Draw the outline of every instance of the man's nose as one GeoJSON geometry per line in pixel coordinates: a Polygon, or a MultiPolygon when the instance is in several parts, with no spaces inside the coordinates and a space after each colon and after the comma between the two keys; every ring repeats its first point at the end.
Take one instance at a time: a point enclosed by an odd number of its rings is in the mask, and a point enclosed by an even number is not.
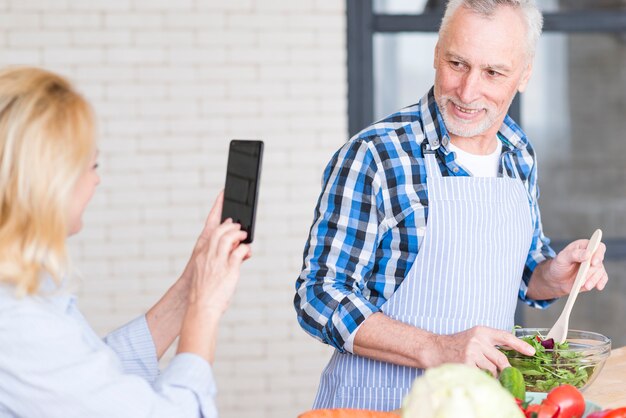
{"type": "Polygon", "coordinates": [[[480,87],[480,72],[470,71],[463,76],[458,91],[458,96],[464,104],[470,104],[479,99],[480,87]]]}

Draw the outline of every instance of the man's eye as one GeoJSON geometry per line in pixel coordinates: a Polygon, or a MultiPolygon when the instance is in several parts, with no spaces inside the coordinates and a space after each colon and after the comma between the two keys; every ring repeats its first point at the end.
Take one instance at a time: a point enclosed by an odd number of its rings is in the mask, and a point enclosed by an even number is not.
{"type": "Polygon", "coordinates": [[[502,75],[498,72],[493,70],[487,70],[487,74],[491,77],[498,77],[502,75]]]}
{"type": "Polygon", "coordinates": [[[451,61],[449,62],[452,69],[456,71],[462,71],[466,70],[467,66],[465,63],[458,61],[451,61]]]}

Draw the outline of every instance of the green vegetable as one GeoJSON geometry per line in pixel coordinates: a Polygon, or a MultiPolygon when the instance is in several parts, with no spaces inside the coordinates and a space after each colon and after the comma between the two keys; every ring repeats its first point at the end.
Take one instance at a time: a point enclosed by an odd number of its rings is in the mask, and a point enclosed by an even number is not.
{"type": "Polygon", "coordinates": [[[596,365],[586,364],[581,353],[571,350],[568,342],[559,343],[544,339],[540,334],[520,338],[534,347],[536,351],[534,356],[526,356],[514,350],[500,349],[508,358],[511,365],[520,370],[526,382],[526,390],[530,392],[547,392],[560,385],[569,384],[579,389],[586,384],[596,365]],[[546,349],[545,345],[549,347],[553,344],[554,349],[546,349]]]}
{"type": "Polygon", "coordinates": [[[516,398],[522,401],[526,400],[525,399],[525,383],[524,378],[520,370],[514,367],[506,367],[500,374],[498,378],[502,386],[506,389],[516,398]]]}
{"type": "Polygon", "coordinates": [[[461,364],[445,364],[440,366],[426,370],[424,374],[415,380],[410,392],[403,400],[402,413],[402,418],[523,418],[523,414],[517,404],[513,396],[501,386],[497,379],[491,377],[477,368],[461,364]]]}

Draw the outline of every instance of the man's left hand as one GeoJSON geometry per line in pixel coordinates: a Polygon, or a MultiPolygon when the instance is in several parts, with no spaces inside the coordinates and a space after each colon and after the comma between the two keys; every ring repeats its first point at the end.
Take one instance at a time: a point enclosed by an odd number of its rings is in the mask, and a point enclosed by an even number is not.
{"type": "Polygon", "coordinates": [[[588,291],[594,288],[602,291],[608,282],[608,276],[603,263],[606,247],[604,243],[600,243],[596,252],[592,255],[587,249],[590,240],[581,239],[569,243],[553,260],[548,260],[538,266],[532,276],[527,293],[527,297],[537,300],[546,300],[568,295],[572,288],[581,263],[591,259],[590,267],[585,280],[581,287],[581,291],[588,291]]]}

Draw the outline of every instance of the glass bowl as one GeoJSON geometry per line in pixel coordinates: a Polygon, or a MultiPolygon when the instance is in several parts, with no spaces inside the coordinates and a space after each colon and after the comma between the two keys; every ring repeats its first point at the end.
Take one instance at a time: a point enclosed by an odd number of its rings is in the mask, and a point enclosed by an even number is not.
{"type": "MultiPolygon", "coordinates": [[[[519,369],[524,376],[527,392],[549,392],[552,388],[564,384],[570,384],[583,391],[593,382],[603,367],[606,360],[610,354],[611,341],[608,337],[594,332],[574,330],[569,330],[566,339],[569,347],[560,349],[544,349],[542,353],[531,356],[527,356],[512,350],[504,350],[511,365],[519,369]]],[[[539,336],[544,338],[550,329],[544,328],[520,328],[513,330],[518,338],[539,336]]]]}

